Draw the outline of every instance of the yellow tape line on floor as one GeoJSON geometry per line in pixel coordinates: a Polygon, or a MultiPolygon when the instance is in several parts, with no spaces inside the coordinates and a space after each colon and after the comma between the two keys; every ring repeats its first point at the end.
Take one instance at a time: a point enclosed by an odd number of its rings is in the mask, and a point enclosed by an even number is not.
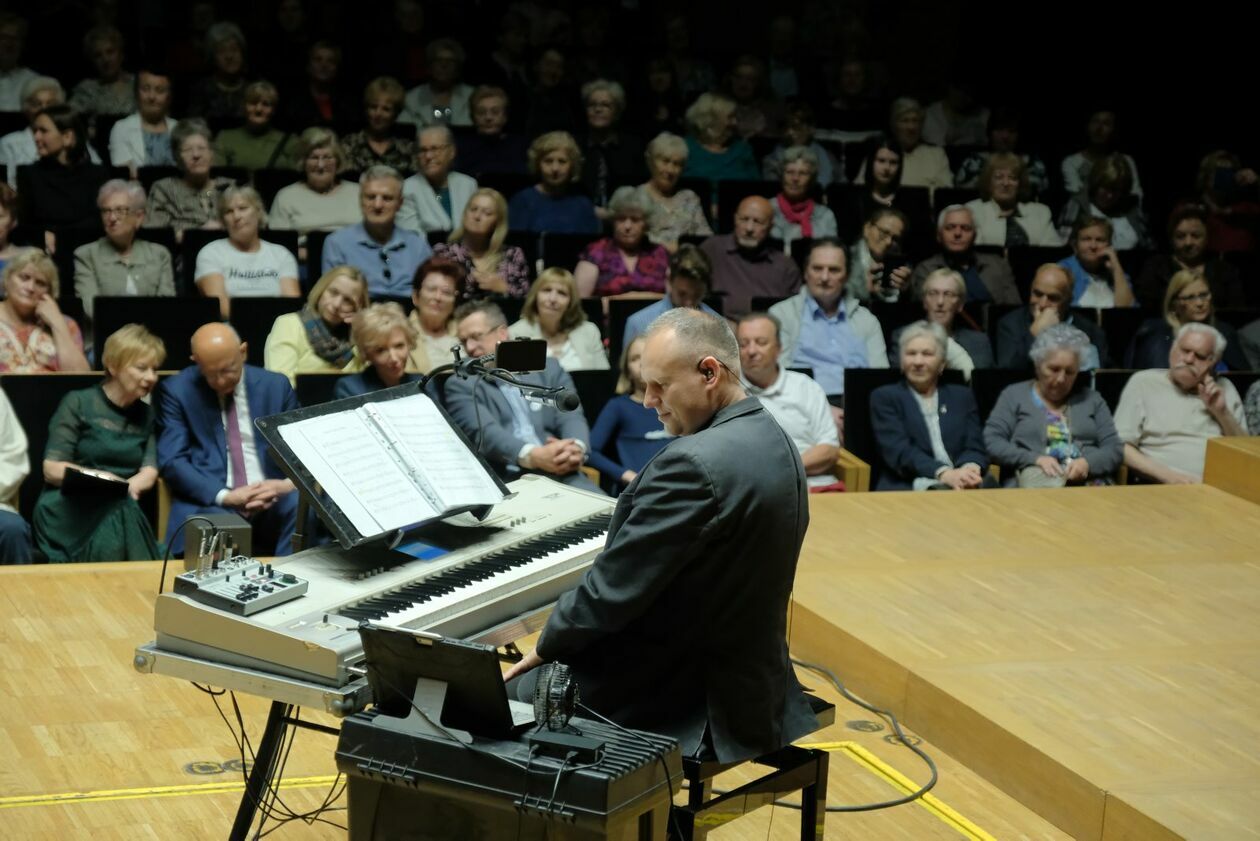
{"type": "MultiPolygon", "coordinates": [[[[842,741],[798,745],[805,748],[812,748],[845,755],[904,794],[910,794],[921,787],[856,742],[842,741]]],[[[995,838],[930,793],[913,801],[972,841],[996,841],[995,838]]]]}

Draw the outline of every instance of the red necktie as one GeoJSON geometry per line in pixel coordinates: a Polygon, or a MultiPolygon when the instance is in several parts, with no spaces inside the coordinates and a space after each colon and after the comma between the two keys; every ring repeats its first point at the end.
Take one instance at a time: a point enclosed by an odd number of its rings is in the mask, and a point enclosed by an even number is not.
{"type": "Polygon", "coordinates": [[[226,433],[227,446],[232,470],[231,488],[234,489],[248,484],[242,442],[234,396],[228,395],[226,403],[227,416],[226,433]]]}

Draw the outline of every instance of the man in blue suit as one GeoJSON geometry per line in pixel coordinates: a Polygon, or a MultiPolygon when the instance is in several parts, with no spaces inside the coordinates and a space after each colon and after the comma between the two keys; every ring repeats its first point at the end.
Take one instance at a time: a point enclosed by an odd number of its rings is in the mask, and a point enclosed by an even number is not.
{"type": "MultiPolygon", "coordinates": [[[[250,520],[253,530],[252,546],[254,554],[261,556],[289,554],[295,525],[297,498],[294,487],[271,458],[266,440],[253,427],[254,419],[300,408],[286,377],[245,363],[247,347],[230,326],[215,322],[201,326],[192,337],[192,365],[163,383],[159,391],[157,455],[160,473],[173,495],[167,536],[193,514],[233,511],[250,520]]],[[[183,532],[170,544],[173,554],[183,550],[183,532]]]]}
{"type": "MultiPolygon", "coordinates": [[[[563,412],[530,399],[518,389],[498,382],[456,377],[449,380],[445,389],[446,406],[454,420],[474,442],[481,436],[481,452],[506,480],[526,472],[543,473],[558,481],[588,490],[599,491],[581,471],[589,446],[589,429],[582,411],[563,412]]],[[[495,303],[476,300],[462,306],[454,314],[458,338],[471,358],[493,354],[499,343],[510,339],[505,316],[495,303]]],[[[522,382],[574,390],[573,380],[550,356],[542,373],[517,375],[522,382]]]]}

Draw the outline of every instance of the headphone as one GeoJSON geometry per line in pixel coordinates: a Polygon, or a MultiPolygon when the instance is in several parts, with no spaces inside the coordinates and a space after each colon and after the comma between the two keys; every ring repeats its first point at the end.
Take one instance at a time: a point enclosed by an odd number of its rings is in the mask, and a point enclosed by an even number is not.
{"type": "Polygon", "coordinates": [[[715,371],[710,367],[704,367],[703,362],[699,362],[697,365],[698,370],[702,373],[707,381],[711,381],[715,375],[715,371]]]}

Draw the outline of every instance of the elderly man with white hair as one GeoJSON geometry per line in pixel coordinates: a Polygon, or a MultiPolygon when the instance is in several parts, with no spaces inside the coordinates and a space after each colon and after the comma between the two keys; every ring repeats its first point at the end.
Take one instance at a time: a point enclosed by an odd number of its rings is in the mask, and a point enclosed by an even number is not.
{"type": "Polygon", "coordinates": [[[95,296],[171,296],[175,294],[171,254],[165,247],[136,237],[145,217],[146,199],[144,188],[136,182],[113,179],[101,186],[97,201],[105,233],[103,237],[75,249],[75,292],[89,317],[93,316],[95,296]]]}
{"type": "Polygon", "coordinates": [[[1196,483],[1202,481],[1207,439],[1216,437],[1247,435],[1242,399],[1229,380],[1217,380],[1212,373],[1224,352],[1226,341],[1219,331],[1207,324],[1189,323],[1179,328],[1169,358],[1169,368],[1138,371],[1131,376],[1121,396],[1115,417],[1116,427],[1124,443],[1124,460],[1128,468],[1156,482],[1170,484],[1196,483]]]}
{"type": "MultiPolygon", "coordinates": [[[[922,303],[925,321],[939,325],[947,334],[946,368],[961,371],[968,381],[974,368],[995,368],[995,360],[991,342],[985,333],[961,325],[959,317],[968,298],[964,278],[957,272],[948,268],[939,268],[929,274],[916,289],[916,294],[922,303]]],[[[890,365],[898,364],[891,354],[899,352],[899,335],[904,328],[899,328],[891,334],[890,365]]]]}
{"type": "Polygon", "coordinates": [[[918,291],[928,275],[945,268],[955,271],[963,278],[967,299],[977,303],[989,302],[1001,305],[1015,305],[1021,302],[1011,267],[1005,258],[997,255],[975,252],[976,224],[972,210],[967,206],[955,204],[942,209],[938,216],[936,237],[941,251],[916,264],[910,278],[910,288],[918,291]]]}
{"type": "MultiPolygon", "coordinates": [[[[8,167],[8,181],[11,186],[16,186],[17,170],[19,166],[36,163],[39,159],[32,126],[6,134],[0,138],[0,164],[8,167]]],[[[37,76],[27,81],[22,90],[22,112],[28,123],[33,123],[36,115],[45,108],[65,103],[64,89],[56,79],[46,76],[37,76]]],[[[94,164],[101,162],[94,149],[89,146],[89,157],[94,164]]]]}
{"type": "Polygon", "coordinates": [[[402,206],[398,212],[397,223],[399,227],[420,233],[432,231],[451,231],[458,227],[468,201],[478,188],[477,180],[467,175],[452,170],[456,155],[455,138],[450,128],[439,124],[420,129],[417,134],[416,173],[403,182],[402,206]]]}

